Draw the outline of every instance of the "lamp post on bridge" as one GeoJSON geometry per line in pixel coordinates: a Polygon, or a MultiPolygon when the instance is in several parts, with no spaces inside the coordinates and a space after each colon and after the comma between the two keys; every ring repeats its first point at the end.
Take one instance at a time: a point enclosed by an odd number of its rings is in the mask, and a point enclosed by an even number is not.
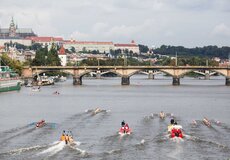
{"type": "Polygon", "coordinates": [[[228,67],[230,67],[230,52],[228,55],[228,67]]]}
{"type": "Polygon", "coordinates": [[[47,64],[47,56],[45,56],[45,67],[47,64]]]}
{"type": "Polygon", "coordinates": [[[101,59],[97,58],[98,66],[100,66],[100,60],[101,59]]]}
{"type": "Polygon", "coordinates": [[[175,64],[176,67],[178,64],[177,55],[177,51],[176,53],[175,64]]]}
{"type": "Polygon", "coordinates": [[[125,50],[121,50],[123,51],[124,60],[124,66],[127,66],[127,57],[125,52],[124,51],[125,50]]]}
{"type": "Polygon", "coordinates": [[[228,59],[229,57],[227,68],[228,66],[226,80],[226,84],[224,85],[229,86],[230,86],[230,78],[229,74],[230,70],[230,54],[229,52],[228,59]]]}
{"type": "Polygon", "coordinates": [[[151,53],[149,53],[149,66],[153,65],[152,64],[151,61],[151,57],[150,59],[151,55],[150,57],[151,53]]]}
{"type": "MultiPolygon", "coordinates": [[[[171,83],[175,86],[181,85],[180,84],[180,77],[178,75],[174,75],[173,78],[173,82],[171,83]]],[[[176,68],[178,64],[177,63],[177,51],[176,53],[175,64],[176,68]]]]}

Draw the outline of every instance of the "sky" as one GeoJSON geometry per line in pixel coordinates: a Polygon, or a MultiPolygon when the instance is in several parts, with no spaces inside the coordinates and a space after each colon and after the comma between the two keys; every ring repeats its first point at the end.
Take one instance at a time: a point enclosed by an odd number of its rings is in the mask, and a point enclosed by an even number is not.
{"type": "Polygon", "coordinates": [[[40,36],[60,36],[66,39],[73,39],[81,41],[111,41],[115,43],[130,43],[132,39],[137,43],[147,45],[150,47],[159,47],[164,44],[166,45],[183,46],[191,48],[194,47],[200,47],[209,45],[226,46],[230,46],[230,0],[35,0],[0,0],[0,28],[8,28],[12,17],[13,17],[19,28],[32,28],[34,32],[40,36]]]}

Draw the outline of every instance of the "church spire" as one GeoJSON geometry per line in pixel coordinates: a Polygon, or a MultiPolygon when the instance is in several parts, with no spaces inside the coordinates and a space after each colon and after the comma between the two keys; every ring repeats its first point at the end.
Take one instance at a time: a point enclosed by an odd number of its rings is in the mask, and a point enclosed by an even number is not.
{"type": "Polygon", "coordinates": [[[9,37],[15,37],[16,35],[16,27],[15,26],[13,16],[12,18],[9,29],[9,37]]]}
{"type": "Polygon", "coordinates": [[[14,25],[14,20],[13,15],[11,21],[10,26],[14,26],[15,24],[14,25]]]}

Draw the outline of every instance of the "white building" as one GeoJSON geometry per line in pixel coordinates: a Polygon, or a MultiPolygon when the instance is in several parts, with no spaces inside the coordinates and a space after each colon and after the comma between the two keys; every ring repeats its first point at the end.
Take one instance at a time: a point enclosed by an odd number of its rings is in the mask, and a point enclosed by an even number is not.
{"type": "Polygon", "coordinates": [[[121,49],[119,50],[123,51],[128,50],[129,51],[133,51],[131,52],[139,54],[140,53],[139,46],[132,40],[133,41],[129,44],[114,44],[115,48],[115,50],[121,49]]]}
{"type": "Polygon", "coordinates": [[[43,47],[48,46],[48,49],[50,49],[53,43],[54,44],[60,46],[62,45],[64,40],[62,39],[64,38],[58,37],[28,37],[25,39],[33,41],[32,42],[32,44],[37,43],[41,44],[43,47]]]}
{"type": "Polygon", "coordinates": [[[76,52],[84,51],[88,52],[93,51],[99,51],[101,53],[108,53],[111,51],[109,50],[114,50],[114,46],[113,42],[102,42],[86,41],[79,41],[71,40],[68,40],[64,41],[64,47],[69,50],[73,47],[74,47],[76,52]]]}
{"type": "Polygon", "coordinates": [[[66,66],[67,62],[67,54],[65,52],[65,48],[62,46],[58,52],[58,57],[59,57],[61,61],[61,65],[64,66],[66,66]]]}
{"type": "Polygon", "coordinates": [[[0,46],[4,46],[5,43],[13,43],[11,44],[17,43],[27,46],[31,46],[32,42],[31,40],[27,39],[0,39],[0,46]]]}

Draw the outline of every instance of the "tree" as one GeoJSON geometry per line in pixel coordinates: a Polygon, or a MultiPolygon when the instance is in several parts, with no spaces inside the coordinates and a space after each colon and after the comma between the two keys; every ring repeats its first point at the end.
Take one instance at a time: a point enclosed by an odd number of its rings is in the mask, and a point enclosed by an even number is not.
{"type": "Polygon", "coordinates": [[[33,43],[35,44],[32,44],[29,48],[32,50],[36,51],[42,48],[42,45],[38,43],[33,43]]]}
{"type": "Polygon", "coordinates": [[[54,66],[61,66],[61,61],[59,57],[58,56],[57,49],[55,47],[51,47],[50,51],[48,52],[47,59],[47,64],[45,65],[54,66]]]}
{"type": "Polygon", "coordinates": [[[219,48],[216,46],[208,46],[192,48],[186,48],[182,46],[169,46],[163,45],[159,48],[154,49],[154,53],[158,54],[169,55],[175,56],[176,52],[177,52],[178,55],[183,56],[191,57],[192,56],[205,57],[209,58],[218,57],[222,59],[227,59],[230,52],[230,47],[223,47],[219,48]]]}
{"type": "Polygon", "coordinates": [[[6,53],[2,55],[1,58],[1,59],[4,64],[5,65],[9,66],[11,68],[20,75],[21,75],[22,70],[23,66],[21,62],[17,60],[11,59],[6,53]]]}
{"type": "Polygon", "coordinates": [[[41,48],[38,50],[36,52],[35,58],[33,59],[32,64],[34,66],[42,66],[46,65],[47,61],[47,59],[46,59],[48,55],[48,49],[46,46],[45,48],[41,48]]]}
{"type": "Polygon", "coordinates": [[[138,45],[141,53],[147,53],[149,50],[148,46],[142,45],[140,44],[138,45]]]}
{"type": "Polygon", "coordinates": [[[14,44],[16,47],[16,49],[20,50],[24,50],[28,48],[30,48],[22,44],[18,43],[14,43],[14,44]]]}
{"type": "Polygon", "coordinates": [[[70,50],[72,53],[76,53],[75,47],[72,46],[70,50]]]}

